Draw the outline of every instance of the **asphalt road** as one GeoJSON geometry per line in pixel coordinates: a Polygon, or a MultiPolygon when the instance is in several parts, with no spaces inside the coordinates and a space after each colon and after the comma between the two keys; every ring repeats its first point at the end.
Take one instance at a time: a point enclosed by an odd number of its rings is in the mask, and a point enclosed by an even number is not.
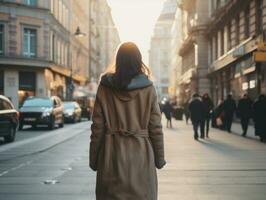
{"type": "Polygon", "coordinates": [[[42,127],[35,130],[28,128],[18,132],[17,139],[14,143],[0,146],[0,200],[62,200],[73,200],[94,199],[95,173],[90,170],[88,166],[88,156],[89,132],[90,123],[88,121],[79,123],[67,125],[63,128],[58,128],[52,131],[42,127]]]}
{"type": "MultiPolygon", "coordinates": [[[[247,139],[235,134],[229,134],[216,129],[211,129],[210,138],[206,140],[202,140],[198,142],[193,139],[191,125],[185,125],[184,122],[174,122],[174,129],[164,129],[165,137],[165,146],[167,165],[163,170],[158,171],[159,189],[159,200],[266,200],[266,145],[261,143],[255,139],[247,139]]],[[[35,130],[28,128],[22,131],[18,132],[17,139],[13,144],[0,144],[0,200],[94,200],[95,180],[95,173],[89,169],[89,157],[88,147],[89,149],[90,122],[85,121],[80,123],[67,125],[63,128],[58,128],[52,131],[43,128],[39,128],[35,130]]]]}

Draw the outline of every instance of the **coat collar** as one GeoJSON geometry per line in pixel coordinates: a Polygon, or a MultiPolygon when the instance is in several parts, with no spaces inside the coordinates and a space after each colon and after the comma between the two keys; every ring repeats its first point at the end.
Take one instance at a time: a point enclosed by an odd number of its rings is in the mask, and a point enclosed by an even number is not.
{"type": "MultiPolygon", "coordinates": [[[[138,89],[145,88],[152,85],[153,83],[153,82],[149,80],[147,76],[145,74],[142,74],[135,76],[131,81],[127,88],[122,91],[129,91],[138,89]]],[[[105,74],[101,79],[101,80],[100,84],[111,88],[114,89],[119,89],[114,85],[113,80],[113,75],[111,74],[105,74]]]]}

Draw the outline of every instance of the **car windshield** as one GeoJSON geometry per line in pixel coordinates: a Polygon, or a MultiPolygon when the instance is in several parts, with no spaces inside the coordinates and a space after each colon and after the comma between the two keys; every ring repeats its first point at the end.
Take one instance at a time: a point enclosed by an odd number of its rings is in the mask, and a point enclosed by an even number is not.
{"type": "Polygon", "coordinates": [[[64,105],[64,109],[74,109],[75,105],[75,103],[73,102],[65,102],[64,105]]]}
{"type": "Polygon", "coordinates": [[[51,107],[53,106],[53,102],[49,99],[41,98],[34,98],[32,99],[28,99],[24,102],[23,107],[51,107]]]}

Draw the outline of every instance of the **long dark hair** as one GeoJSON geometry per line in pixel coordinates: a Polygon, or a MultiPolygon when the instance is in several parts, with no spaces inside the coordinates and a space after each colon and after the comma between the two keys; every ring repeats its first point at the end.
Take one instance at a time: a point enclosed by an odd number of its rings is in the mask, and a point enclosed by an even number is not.
{"type": "Polygon", "coordinates": [[[115,68],[108,71],[113,75],[114,84],[118,87],[116,88],[125,89],[134,77],[140,74],[144,74],[148,76],[150,79],[151,73],[150,68],[146,66],[143,62],[141,53],[137,45],[131,42],[126,42],[122,44],[121,44],[117,52],[116,58],[115,61],[115,65],[111,68],[115,68]]]}

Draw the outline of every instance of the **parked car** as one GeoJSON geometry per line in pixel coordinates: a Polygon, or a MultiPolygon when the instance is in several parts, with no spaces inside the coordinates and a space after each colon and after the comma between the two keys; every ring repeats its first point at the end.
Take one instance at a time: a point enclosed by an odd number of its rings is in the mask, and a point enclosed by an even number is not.
{"type": "Polygon", "coordinates": [[[64,126],[64,122],[63,105],[59,97],[54,96],[52,97],[30,97],[25,100],[21,108],[20,109],[20,122],[19,129],[22,130],[24,125],[30,125],[34,128],[38,125],[48,125],[49,129],[54,129],[56,124],[58,124],[60,128],[64,126]]]}
{"type": "Polygon", "coordinates": [[[74,101],[70,101],[72,102],[65,102],[63,103],[64,109],[64,118],[66,122],[71,122],[75,123],[76,122],[80,122],[81,120],[81,113],[82,111],[78,103],[74,101]]]}
{"type": "Polygon", "coordinates": [[[0,137],[4,137],[5,142],[13,142],[15,139],[15,137],[19,120],[19,113],[14,107],[10,100],[7,97],[0,95],[0,137]]]}

